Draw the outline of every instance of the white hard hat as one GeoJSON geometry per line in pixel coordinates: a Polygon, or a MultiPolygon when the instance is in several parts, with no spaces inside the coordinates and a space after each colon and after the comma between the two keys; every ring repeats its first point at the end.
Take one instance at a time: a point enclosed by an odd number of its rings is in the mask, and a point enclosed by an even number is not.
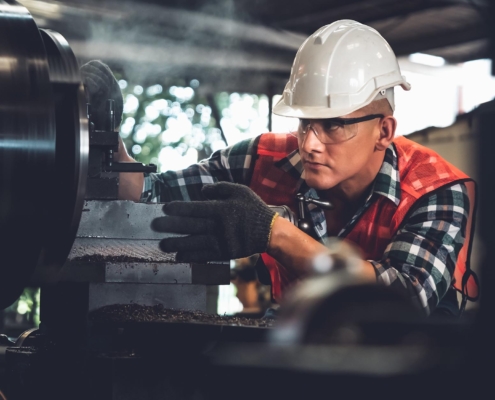
{"type": "Polygon", "coordinates": [[[313,119],[341,117],[369,104],[375,99],[387,98],[394,109],[393,87],[399,85],[405,90],[410,90],[411,86],[402,75],[394,53],[388,43],[375,29],[352,20],[340,20],[319,29],[302,44],[297,53],[292,67],[290,79],[286,86],[281,99],[273,108],[274,113],[282,116],[313,119]]]}

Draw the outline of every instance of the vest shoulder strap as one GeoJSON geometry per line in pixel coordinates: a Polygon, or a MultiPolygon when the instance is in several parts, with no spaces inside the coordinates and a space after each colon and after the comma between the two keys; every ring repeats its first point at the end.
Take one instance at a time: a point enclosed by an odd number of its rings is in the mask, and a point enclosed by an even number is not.
{"type": "MultiPolygon", "coordinates": [[[[275,165],[276,162],[286,157],[291,153],[298,148],[297,139],[291,135],[267,133],[261,135],[258,143],[257,156],[250,185],[250,188],[255,192],[269,205],[288,205],[294,212],[295,208],[295,193],[298,181],[292,176],[275,165]]],[[[272,287],[272,295],[275,301],[280,302],[283,290],[290,282],[292,278],[289,272],[280,264],[274,259],[264,252],[261,258],[270,275],[272,287]]]]}
{"type": "Polygon", "coordinates": [[[416,143],[404,137],[399,137],[394,140],[395,148],[396,146],[400,180],[400,186],[402,190],[417,200],[424,195],[450,183],[460,180],[469,179],[467,175],[456,167],[448,162],[431,149],[416,143]]]}
{"type": "Polygon", "coordinates": [[[258,145],[257,152],[260,155],[271,156],[278,159],[282,159],[292,152],[298,148],[297,138],[289,134],[284,134],[266,133],[261,135],[258,145]]]}

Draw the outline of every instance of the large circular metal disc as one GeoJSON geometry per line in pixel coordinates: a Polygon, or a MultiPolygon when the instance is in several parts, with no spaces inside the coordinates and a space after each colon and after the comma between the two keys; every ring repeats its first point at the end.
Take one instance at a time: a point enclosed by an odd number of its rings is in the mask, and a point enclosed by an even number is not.
{"type": "Polygon", "coordinates": [[[54,105],[49,76],[49,67],[42,39],[36,24],[25,8],[12,1],[7,2],[0,0],[0,309],[9,305],[17,298],[29,280],[42,250],[47,219],[49,220],[49,203],[57,200],[52,198],[53,180],[55,169],[56,143],[54,105]]]}
{"type": "Polygon", "coordinates": [[[86,104],[77,61],[69,45],[63,36],[56,32],[49,30],[40,30],[44,42],[49,64],[49,73],[54,97],[56,125],[56,165],[54,179],[54,188],[48,208],[50,218],[46,225],[46,232],[43,255],[40,267],[44,268],[48,267],[53,275],[66,259],[73,244],[80,220],[83,207],[87,173],[89,146],[89,140],[86,104]]]}

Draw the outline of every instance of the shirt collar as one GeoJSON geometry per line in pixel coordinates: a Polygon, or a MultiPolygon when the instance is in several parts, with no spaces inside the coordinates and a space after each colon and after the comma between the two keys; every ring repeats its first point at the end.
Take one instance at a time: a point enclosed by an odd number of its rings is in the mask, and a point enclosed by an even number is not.
{"type": "MultiPolygon", "coordinates": [[[[397,155],[393,142],[386,150],[384,160],[375,180],[371,194],[375,193],[384,196],[389,199],[398,206],[400,202],[401,194],[397,155]]],[[[299,180],[297,188],[306,189],[305,193],[311,192],[312,197],[316,194],[316,190],[310,188],[305,185],[304,176],[304,169],[298,148],[274,164],[276,166],[299,180]]]]}
{"type": "Polygon", "coordinates": [[[391,200],[397,206],[399,205],[401,196],[400,181],[398,166],[398,160],[395,145],[392,143],[386,150],[384,160],[375,180],[373,187],[373,192],[384,196],[391,200]]]}

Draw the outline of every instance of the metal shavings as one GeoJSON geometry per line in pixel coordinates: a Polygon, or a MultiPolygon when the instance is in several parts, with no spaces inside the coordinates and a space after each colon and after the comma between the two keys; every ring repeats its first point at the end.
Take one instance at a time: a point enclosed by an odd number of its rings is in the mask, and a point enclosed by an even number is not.
{"type": "Polygon", "coordinates": [[[272,327],[275,319],[260,319],[232,316],[222,316],[214,314],[210,314],[199,311],[194,311],[164,308],[163,305],[146,306],[135,304],[119,304],[106,306],[93,311],[89,314],[89,319],[94,322],[113,323],[137,322],[176,323],[195,323],[219,325],[249,326],[254,327],[272,327]]]}

